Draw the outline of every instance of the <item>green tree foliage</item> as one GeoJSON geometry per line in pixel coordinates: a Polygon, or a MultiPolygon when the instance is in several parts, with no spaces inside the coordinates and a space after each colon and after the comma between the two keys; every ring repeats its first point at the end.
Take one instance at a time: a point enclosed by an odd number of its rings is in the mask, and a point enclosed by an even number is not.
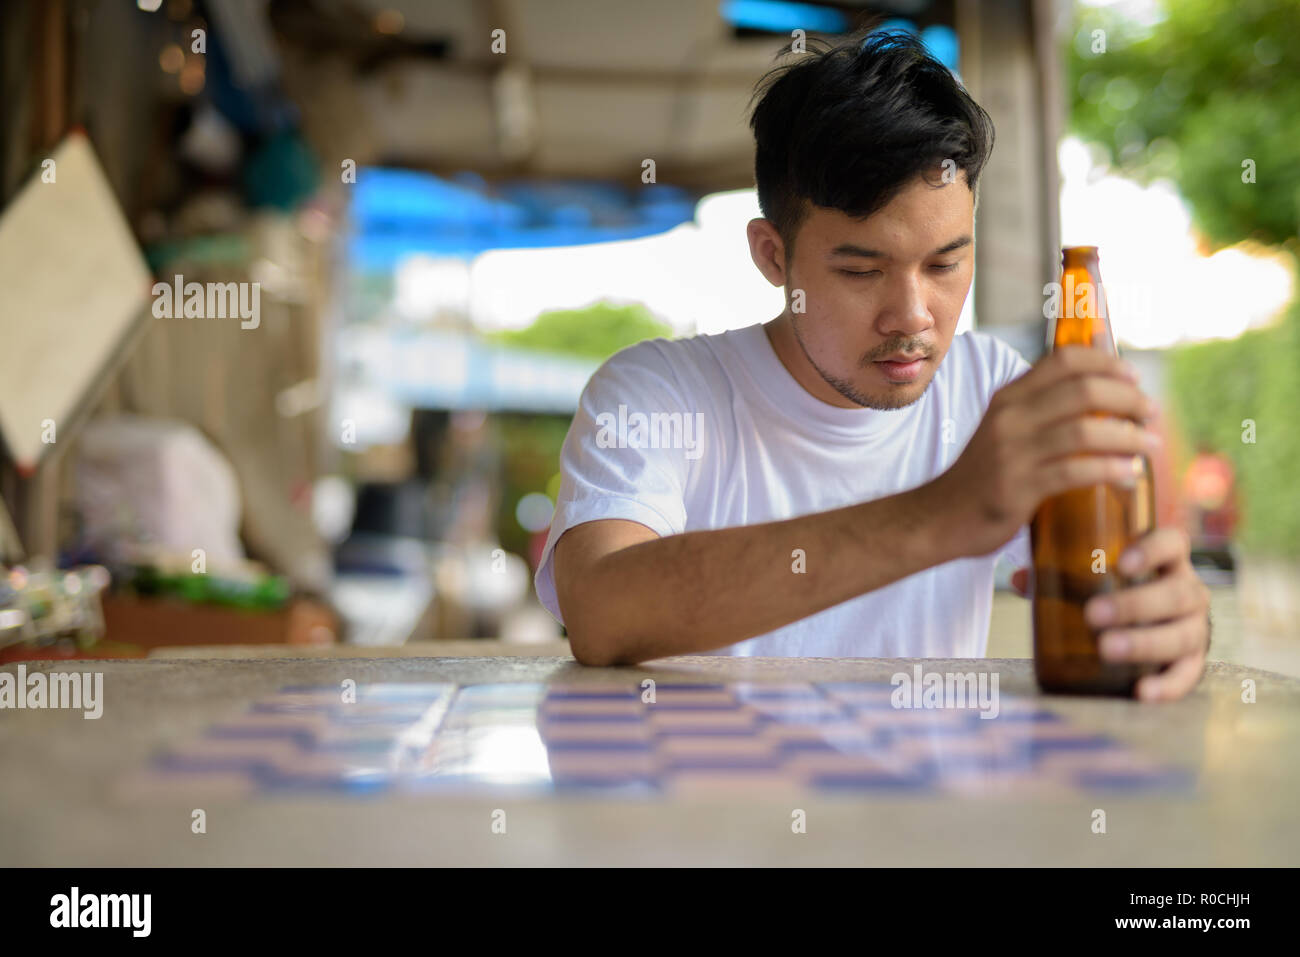
{"type": "MultiPolygon", "coordinates": [[[[659,321],[641,304],[615,305],[603,302],[581,309],[544,312],[527,328],[493,334],[489,340],[513,347],[600,360],[643,339],[672,336],[671,327],[659,321]]],[[[559,453],[569,426],[569,417],[542,415],[502,415],[497,422],[506,452],[503,473],[503,492],[497,530],[504,548],[525,555],[530,534],[519,525],[514,510],[521,496],[533,492],[547,492],[558,469],[559,453]]]]}
{"type": "MultiPolygon", "coordinates": [[[[1162,20],[1140,27],[1105,9],[1077,7],[1068,68],[1073,131],[1102,148],[1119,171],[1145,182],[1158,177],[1171,178],[1191,208],[1195,227],[1211,246],[1220,247],[1249,239],[1300,254],[1300,165],[1295,156],[1300,137],[1300,1],[1286,0],[1164,0],[1162,20]]],[[[1293,303],[1280,324],[1236,338],[1179,348],[1170,355],[1169,387],[1176,416],[1192,449],[1203,443],[1228,455],[1237,470],[1244,512],[1238,540],[1252,551],[1300,557],[1300,498],[1295,483],[1300,470],[1300,428],[1295,424],[1300,395],[1300,303],[1293,303]]]]}
{"type": "Polygon", "coordinates": [[[1300,471],[1300,431],[1295,422],[1300,404],[1300,335],[1299,306],[1295,305],[1281,326],[1247,332],[1236,339],[1196,344],[1175,350],[1170,358],[1168,387],[1189,447],[1193,450],[1204,444],[1227,455],[1237,473],[1244,518],[1237,537],[1242,545],[1259,552],[1300,557],[1300,494],[1295,481],[1300,471]]]}
{"type": "Polygon", "coordinates": [[[512,413],[496,415],[494,424],[504,451],[502,467],[502,493],[497,521],[499,540],[504,548],[520,555],[527,555],[531,534],[519,524],[516,514],[517,504],[524,495],[535,492],[546,493],[548,484],[558,469],[559,454],[570,424],[570,418],[566,416],[512,413]]]}
{"type": "Polygon", "coordinates": [[[528,328],[494,333],[492,340],[510,346],[596,359],[605,359],[625,347],[648,338],[665,337],[672,335],[671,328],[653,317],[647,308],[640,304],[618,305],[602,302],[580,309],[543,312],[528,328]]]}
{"type": "Polygon", "coordinates": [[[1296,144],[1300,142],[1300,1],[1284,0],[1164,0],[1164,19],[1149,27],[1138,27],[1109,9],[1078,6],[1068,65],[1072,128],[1083,138],[1103,146],[1120,171],[1144,181],[1157,177],[1171,177],[1190,206],[1197,229],[1209,242],[1222,247],[1248,238],[1294,251],[1300,218],[1300,163],[1296,163],[1296,144]],[[1254,183],[1242,182],[1246,160],[1254,161],[1254,183]],[[1103,38],[1106,52],[1093,52],[1103,38]]]}

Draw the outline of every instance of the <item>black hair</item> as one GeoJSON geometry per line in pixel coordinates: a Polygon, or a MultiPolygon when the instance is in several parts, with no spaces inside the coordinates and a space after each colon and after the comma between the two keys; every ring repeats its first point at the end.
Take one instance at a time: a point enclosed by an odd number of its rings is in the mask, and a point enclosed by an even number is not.
{"type": "Polygon", "coordinates": [[[749,120],[756,139],[755,177],[761,211],[775,226],[789,249],[809,203],[863,218],[884,207],[910,180],[939,168],[950,158],[963,173],[972,192],[993,147],[993,122],[945,66],[927,53],[919,38],[906,31],[890,30],[855,34],[834,42],[809,39],[808,55],[774,68],[759,83],[753,96],[760,99],[749,120]]]}

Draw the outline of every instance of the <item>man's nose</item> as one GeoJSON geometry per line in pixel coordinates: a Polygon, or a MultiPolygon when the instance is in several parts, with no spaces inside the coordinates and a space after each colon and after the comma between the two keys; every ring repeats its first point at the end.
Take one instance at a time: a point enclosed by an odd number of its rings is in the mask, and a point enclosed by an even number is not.
{"type": "Polygon", "coordinates": [[[926,303],[920,278],[909,271],[892,277],[886,288],[883,308],[877,320],[877,332],[882,335],[915,335],[934,326],[926,303]]]}

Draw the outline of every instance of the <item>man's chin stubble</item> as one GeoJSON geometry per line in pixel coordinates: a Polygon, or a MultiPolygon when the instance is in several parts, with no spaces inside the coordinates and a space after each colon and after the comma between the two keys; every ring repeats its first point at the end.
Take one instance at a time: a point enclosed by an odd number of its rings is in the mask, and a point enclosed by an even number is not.
{"type": "Polygon", "coordinates": [[[817,369],[822,378],[843,397],[866,409],[882,411],[898,410],[912,405],[924,395],[924,389],[911,399],[905,399],[901,389],[895,394],[883,396],[868,396],[858,391],[850,384],[827,374],[822,369],[817,369]]]}
{"type": "Polygon", "coordinates": [[[820,367],[808,350],[800,333],[797,322],[792,321],[790,327],[796,341],[809,363],[823,380],[845,398],[866,409],[885,411],[895,410],[907,407],[918,401],[925,392],[925,387],[912,399],[904,400],[901,395],[893,394],[882,397],[867,396],[857,390],[849,383],[832,375],[820,367]]]}

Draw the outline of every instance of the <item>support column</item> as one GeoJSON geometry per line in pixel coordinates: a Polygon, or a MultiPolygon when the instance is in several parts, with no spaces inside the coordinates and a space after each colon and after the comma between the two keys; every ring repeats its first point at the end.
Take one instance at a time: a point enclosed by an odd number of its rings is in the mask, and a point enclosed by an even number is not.
{"type": "Polygon", "coordinates": [[[1050,0],[956,0],[956,21],[961,47],[961,73],[968,90],[991,116],[996,128],[995,150],[982,176],[976,220],[977,247],[974,304],[977,328],[1002,335],[1032,362],[1042,353],[1044,330],[1042,285],[1056,279],[1059,272],[1059,176],[1055,152],[1063,123],[1055,4],[1050,0]]]}

